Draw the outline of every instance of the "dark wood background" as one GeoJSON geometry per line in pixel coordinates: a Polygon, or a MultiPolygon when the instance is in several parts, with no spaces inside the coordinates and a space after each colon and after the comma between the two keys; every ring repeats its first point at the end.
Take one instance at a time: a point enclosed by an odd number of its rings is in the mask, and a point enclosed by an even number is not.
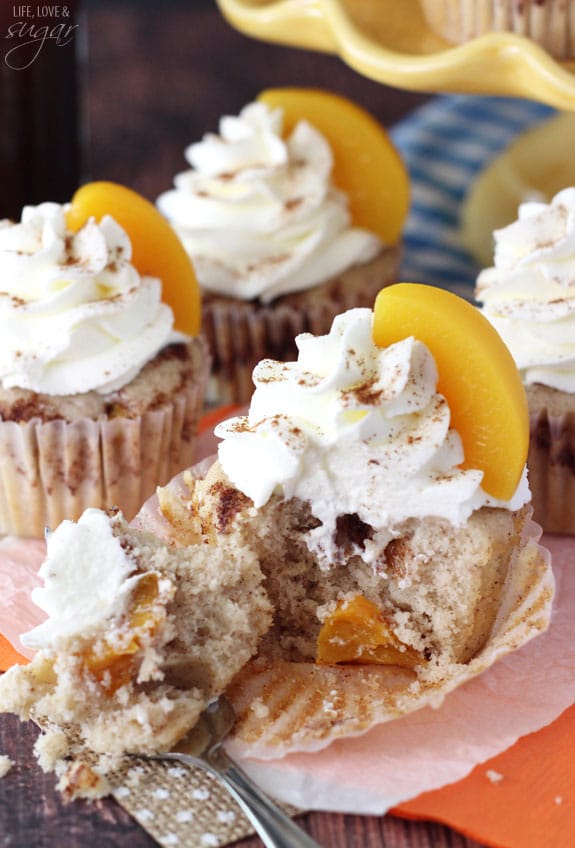
{"type": "MultiPolygon", "coordinates": [[[[235,32],[221,17],[213,0],[94,0],[86,2],[80,31],[87,49],[82,66],[81,108],[82,122],[82,179],[110,179],[131,186],[152,200],[170,186],[175,173],[187,167],[182,153],[187,145],[216,127],[221,114],[234,114],[264,87],[294,85],[330,88],[356,100],[389,126],[426,99],[426,95],[398,91],[364,79],[335,57],[260,43],[235,32]]],[[[33,726],[20,724],[13,716],[0,716],[0,750],[18,763],[0,783],[0,845],[18,848],[153,848],[155,842],[112,801],[63,805],[54,788],[54,777],[39,772],[31,750],[38,731],[33,726]]],[[[301,817],[302,826],[325,848],[473,848],[476,844],[438,824],[408,822],[388,816],[384,818],[314,813],[301,817]]],[[[256,837],[237,843],[244,848],[255,848],[261,844],[256,837]]]]}
{"type": "Polygon", "coordinates": [[[222,114],[235,114],[265,87],[293,85],[326,87],[351,97],[388,125],[425,100],[426,96],[386,88],[357,74],[336,57],[261,43],[235,32],[221,17],[213,0],[143,3],[138,0],[88,4],[89,56],[87,66],[88,176],[123,181],[152,199],[169,187],[176,172],[188,167],[183,156],[186,145],[201,138],[205,132],[216,130],[222,114]]]}

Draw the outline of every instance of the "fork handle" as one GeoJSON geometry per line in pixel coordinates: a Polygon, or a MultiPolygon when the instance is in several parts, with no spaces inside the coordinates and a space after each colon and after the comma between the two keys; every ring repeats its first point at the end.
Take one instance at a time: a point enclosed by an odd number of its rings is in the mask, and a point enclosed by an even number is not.
{"type": "Polygon", "coordinates": [[[204,760],[211,768],[212,773],[235,798],[254,827],[266,848],[320,848],[320,846],[271,800],[267,797],[239,766],[230,759],[222,748],[218,747],[204,756],[204,760]]]}

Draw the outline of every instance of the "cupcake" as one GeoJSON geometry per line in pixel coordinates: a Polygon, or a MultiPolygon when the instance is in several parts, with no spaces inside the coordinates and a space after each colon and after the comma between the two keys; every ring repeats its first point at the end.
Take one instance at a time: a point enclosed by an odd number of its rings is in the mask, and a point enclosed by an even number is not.
{"type": "Polygon", "coordinates": [[[462,43],[491,32],[508,32],[527,37],[543,47],[554,57],[561,60],[572,58],[575,54],[575,33],[574,18],[575,10],[570,0],[496,0],[420,0],[426,20],[433,31],[452,43],[462,43]]]}
{"type": "Polygon", "coordinates": [[[18,713],[23,720],[34,719],[44,730],[35,748],[43,768],[60,774],[59,788],[69,796],[99,796],[110,791],[106,776],[126,752],[151,753],[168,750],[195,725],[202,710],[221,692],[256,650],[259,638],[270,624],[270,606],[263,590],[258,562],[250,550],[239,551],[222,539],[218,547],[202,544],[170,549],[151,536],[130,528],[120,513],[88,508],[76,523],[65,520],[47,539],[47,557],[40,570],[45,585],[32,594],[48,618],[23,637],[26,646],[37,650],[29,666],[14,666],[0,678],[0,710],[18,713]]]}
{"type": "Polygon", "coordinates": [[[402,163],[381,127],[367,113],[345,99],[321,91],[281,89],[265,93],[259,100],[244,107],[238,116],[222,118],[218,134],[208,134],[185,151],[191,168],[175,177],[175,187],[159,196],[157,206],[174,227],[192,259],[203,294],[203,330],[214,360],[210,399],[221,403],[247,401],[252,391],[251,372],[262,358],[290,359],[297,354],[293,338],[301,332],[326,333],[335,315],[353,306],[370,306],[380,288],[394,279],[400,255],[399,230],[407,207],[407,178],[402,163]],[[345,143],[337,137],[345,130],[345,143]]]}
{"type": "Polygon", "coordinates": [[[529,478],[532,491],[535,517],[546,532],[575,534],[575,252],[575,188],[567,188],[555,195],[550,203],[531,202],[520,204],[517,220],[494,233],[495,243],[494,266],[481,271],[477,279],[476,298],[482,305],[482,311],[497,330],[513,355],[526,389],[530,416],[529,478]]]}
{"type": "Polygon", "coordinates": [[[336,317],[328,336],[300,335],[296,362],[262,361],[254,371],[255,388],[248,415],[218,424],[219,454],[205,475],[185,474],[158,491],[159,512],[148,502],[137,518],[137,523],[179,545],[202,534],[211,541],[233,536],[240,551],[248,546],[256,553],[274,612],[273,625],[260,641],[257,659],[241,672],[228,691],[239,717],[234,745],[247,756],[274,757],[296,750],[316,750],[338,737],[356,733],[430,703],[548,626],[553,583],[547,555],[535,542],[540,531],[531,521],[530,495],[525,470],[528,430],[524,393],[512,359],[495,332],[473,307],[445,291],[422,286],[390,286],[375,313],[359,307],[336,317]],[[397,323],[397,341],[382,340],[377,325],[383,309],[386,323],[397,323]],[[431,340],[436,352],[404,329],[402,313],[410,327],[431,340]],[[430,299],[430,310],[416,305],[422,288],[430,299]],[[499,414],[507,416],[509,431],[499,425],[499,414]],[[483,402],[493,388],[494,406],[483,402]],[[446,396],[437,390],[438,370],[446,396]]]}
{"type": "MultiPolygon", "coordinates": [[[[4,267],[0,307],[0,323],[3,339],[0,360],[0,447],[2,458],[0,485],[0,533],[41,537],[47,526],[55,527],[63,518],[78,518],[86,507],[120,507],[130,519],[155,488],[193,461],[196,431],[207,378],[208,358],[203,340],[175,331],[173,310],[162,300],[162,280],[139,272],[132,261],[132,243],[127,233],[111,215],[91,216],[77,229],[70,228],[70,214],[77,206],[47,203],[23,209],[20,222],[0,222],[0,261],[4,267]]],[[[136,199],[136,206],[147,202],[122,187],[111,187],[113,193],[136,199]]]]}

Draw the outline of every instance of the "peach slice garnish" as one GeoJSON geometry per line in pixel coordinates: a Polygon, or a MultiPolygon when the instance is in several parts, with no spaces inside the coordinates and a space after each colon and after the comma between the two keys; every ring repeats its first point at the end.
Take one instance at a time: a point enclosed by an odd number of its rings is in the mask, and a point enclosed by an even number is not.
{"type": "Polygon", "coordinates": [[[140,274],[158,277],[162,283],[162,300],[174,310],[175,329],[192,336],[198,335],[201,318],[200,291],[192,263],[178,236],[152,203],[131,189],[113,182],[99,181],[85,184],[77,190],[67,211],[66,220],[69,228],[76,233],[92,217],[99,221],[108,213],[127,232],[132,244],[132,261],[140,274]]]}
{"type": "Polygon", "coordinates": [[[422,656],[412,648],[403,644],[391,630],[379,608],[364,596],[360,594],[350,599],[339,601],[336,607],[323,624],[318,637],[316,661],[319,664],[351,663],[397,665],[403,667],[412,668],[423,661],[422,656]]]}
{"type": "Polygon", "coordinates": [[[386,245],[394,244],[399,240],[409,206],[409,178],[401,157],[384,129],[372,115],[345,97],[319,89],[295,88],[265,89],[257,98],[272,108],[282,108],[284,117],[284,134],[288,135],[299,120],[305,119],[324,135],[329,142],[334,156],[333,180],[336,186],[347,194],[353,223],[377,233],[386,245]]]}
{"type": "Polygon", "coordinates": [[[435,359],[439,375],[438,390],[446,399],[451,411],[451,423],[462,439],[464,452],[463,467],[479,469],[484,473],[482,486],[490,496],[508,501],[517,489],[527,458],[529,431],[528,409],[524,387],[511,354],[497,332],[479,310],[452,292],[432,286],[412,283],[399,283],[382,289],[376,299],[374,310],[373,337],[377,346],[386,347],[411,335],[427,345],[435,359]]]}

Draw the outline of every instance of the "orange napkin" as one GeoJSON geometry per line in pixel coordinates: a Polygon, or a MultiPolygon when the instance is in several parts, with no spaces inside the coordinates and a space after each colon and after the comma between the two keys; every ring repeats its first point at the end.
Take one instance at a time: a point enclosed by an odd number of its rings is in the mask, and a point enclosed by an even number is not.
{"type": "Polygon", "coordinates": [[[239,414],[243,414],[247,412],[247,407],[237,404],[231,404],[216,408],[205,414],[201,419],[198,426],[199,433],[201,434],[208,430],[213,430],[218,423],[229,417],[239,414]]]}
{"type": "Polygon", "coordinates": [[[537,732],[519,739],[511,748],[474,769],[467,778],[441,789],[425,793],[395,808],[392,812],[404,817],[439,821],[486,845],[501,848],[572,848],[575,843],[575,704],[563,713],[556,721],[537,732]]]}
{"type": "Polygon", "coordinates": [[[0,672],[6,670],[14,664],[25,664],[29,662],[28,659],[16,651],[9,641],[0,633],[0,672]]]}

